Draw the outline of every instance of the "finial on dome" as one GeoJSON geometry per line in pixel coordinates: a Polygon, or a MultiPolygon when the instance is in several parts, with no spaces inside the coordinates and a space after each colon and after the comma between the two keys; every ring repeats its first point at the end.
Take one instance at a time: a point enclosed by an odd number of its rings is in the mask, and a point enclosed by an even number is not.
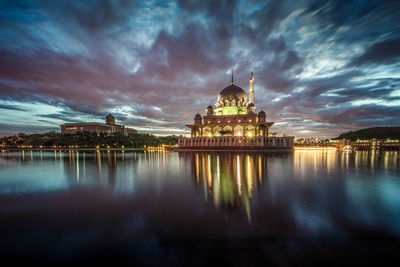
{"type": "Polygon", "coordinates": [[[233,69],[232,70],[232,86],[234,84],[234,80],[233,69]]]}

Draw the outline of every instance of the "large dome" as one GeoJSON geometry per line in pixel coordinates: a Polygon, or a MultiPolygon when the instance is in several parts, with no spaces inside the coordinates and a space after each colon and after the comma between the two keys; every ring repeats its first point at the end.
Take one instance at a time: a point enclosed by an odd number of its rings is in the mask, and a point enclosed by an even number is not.
{"type": "Polygon", "coordinates": [[[247,101],[247,97],[245,91],[241,88],[240,87],[235,85],[236,84],[231,84],[222,90],[219,95],[218,98],[217,102],[228,100],[230,100],[230,101],[234,99],[237,101],[239,100],[243,101],[247,101]]]}

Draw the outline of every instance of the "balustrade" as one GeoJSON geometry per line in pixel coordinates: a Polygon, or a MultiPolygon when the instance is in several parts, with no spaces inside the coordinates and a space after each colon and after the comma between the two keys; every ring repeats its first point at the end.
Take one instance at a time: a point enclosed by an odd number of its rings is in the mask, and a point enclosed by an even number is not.
{"type": "Polygon", "coordinates": [[[253,137],[235,136],[223,136],[219,137],[203,137],[179,138],[178,143],[178,148],[196,148],[219,147],[249,147],[249,148],[253,147],[258,148],[262,147],[293,148],[293,137],[267,137],[257,136],[253,137]]]}

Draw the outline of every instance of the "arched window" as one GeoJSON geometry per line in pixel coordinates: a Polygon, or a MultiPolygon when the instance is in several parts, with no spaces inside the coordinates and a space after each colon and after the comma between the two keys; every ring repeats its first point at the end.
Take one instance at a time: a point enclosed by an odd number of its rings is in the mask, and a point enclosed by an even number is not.
{"type": "Polygon", "coordinates": [[[234,126],[234,135],[237,136],[243,136],[243,127],[239,125],[238,124],[235,128],[234,126]]]}
{"type": "Polygon", "coordinates": [[[254,137],[255,135],[255,126],[251,125],[249,125],[245,127],[245,135],[248,137],[254,137]]]}
{"type": "Polygon", "coordinates": [[[212,130],[210,126],[208,126],[204,128],[203,131],[203,136],[208,137],[212,136],[212,130]]]}
{"type": "Polygon", "coordinates": [[[228,136],[232,136],[233,134],[233,129],[232,127],[228,125],[229,126],[225,126],[222,131],[223,135],[228,136]]]}
{"type": "Polygon", "coordinates": [[[214,137],[215,136],[219,135],[219,132],[222,130],[220,126],[215,126],[217,127],[214,127],[212,131],[214,137]]]}

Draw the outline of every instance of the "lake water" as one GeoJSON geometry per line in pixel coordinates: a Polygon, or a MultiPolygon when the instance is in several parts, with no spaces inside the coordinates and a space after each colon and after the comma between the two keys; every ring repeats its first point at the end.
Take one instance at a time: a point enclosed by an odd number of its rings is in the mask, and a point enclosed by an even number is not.
{"type": "Polygon", "coordinates": [[[81,263],[99,261],[112,264],[127,263],[153,264],[170,263],[178,265],[220,263],[232,265],[246,265],[258,262],[288,265],[300,262],[325,263],[359,262],[361,258],[367,263],[381,263],[383,259],[398,260],[397,252],[400,247],[400,152],[368,152],[304,151],[260,153],[205,153],[94,151],[58,151],[42,151],[4,152],[0,153],[0,252],[2,257],[11,260],[20,259],[50,263],[81,263]]]}

